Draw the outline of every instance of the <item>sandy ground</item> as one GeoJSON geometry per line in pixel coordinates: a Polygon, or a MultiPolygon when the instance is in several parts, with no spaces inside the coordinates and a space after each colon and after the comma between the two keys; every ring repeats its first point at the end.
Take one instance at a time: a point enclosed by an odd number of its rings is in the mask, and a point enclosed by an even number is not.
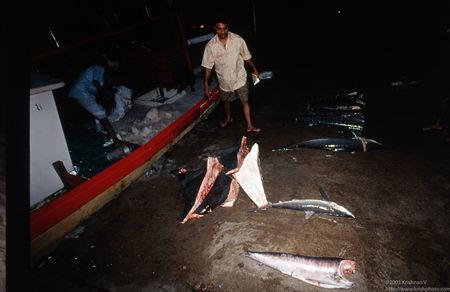
{"type": "Polygon", "coordinates": [[[221,106],[181,140],[154,166],[152,175],[142,177],[118,197],[89,219],[48,257],[33,268],[32,284],[39,291],[325,291],[255,262],[244,255],[247,250],[283,252],[312,256],[342,257],[356,261],[356,274],[347,277],[356,284],[350,291],[393,291],[398,288],[431,287],[450,287],[450,144],[446,143],[442,133],[423,134],[419,129],[425,119],[413,119],[420,108],[419,101],[400,111],[403,95],[394,95],[399,102],[387,109],[384,102],[390,99],[384,93],[372,92],[370,98],[366,136],[384,144],[384,149],[363,153],[336,153],[307,149],[274,153],[270,149],[295,141],[337,135],[336,130],[329,128],[314,128],[297,124],[294,120],[298,107],[297,94],[272,80],[252,89],[254,121],[262,129],[261,133],[245,133],[242,115],[238,102],[232,105],[236,120],[227,128],[217,127],[223,116],[221,106]],[[262,178],[268,200],[274,202],[296,198],[320,198],[319,187],[323,187],[334,201],[344,206],[355,215],[355,219],[315,215],[307,221],[301,211],[271,209],[254,212],[255,206],[241,189],[233,208],[218,208],[203,218],[182,225],[176,222],[184,207],[180,183],[169,173],[179,166],[198,168],[207,157],[231,145],[246,134],[249,146],[259,143],[262,178]]]}

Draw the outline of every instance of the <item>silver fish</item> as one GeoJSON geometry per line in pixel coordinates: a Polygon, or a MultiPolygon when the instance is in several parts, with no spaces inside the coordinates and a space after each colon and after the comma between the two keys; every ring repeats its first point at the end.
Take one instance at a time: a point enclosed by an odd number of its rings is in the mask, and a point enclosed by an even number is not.
{"type": "Polygon", "coordinates": [[[315,286],[332,289],[335,288],[348,289],[353,287],[353,283],[344,277],[345,276],[356,272],[356,264],[354,261],[346,259],[329,257],[317,257],[305,256],[287,253],[261,252],[247,251],[246,256],[261,263],[293,277],[315,286]]]}
{"type": "Polygon", "coordinates": [[[309,219],[313,215],[316,213],[326,214],[332,216],[345,217],[356,218],[353,214],[344,207],[330,200],[328,195],[321,187],[320,190],[323,200],[311,199],[295,199],[293,200],[275,203],[269,203],[268,206],[270,208],[282,208],[287,209],[300,210],[305,212],[305,219],[309,219]]]}
{"type": "Polygon", "coordinates": [[[363,152],[380,149],[384,146],[380,143],[372,139],[369,139],[358,136],[353,132],[355,136],[351,138],[324,138],[314,139],[298,143],[294,142],[284,146],[271,149],[273,152],[284,151],[302,148],[306,148],[323,150],[335,152],[363,152]]]}

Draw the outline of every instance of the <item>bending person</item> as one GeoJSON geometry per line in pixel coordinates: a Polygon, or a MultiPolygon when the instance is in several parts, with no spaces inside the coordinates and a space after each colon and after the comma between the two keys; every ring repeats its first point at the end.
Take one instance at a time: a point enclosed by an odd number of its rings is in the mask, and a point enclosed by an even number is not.
{"type": "Polygon", "coordinates": [[[69,92],[69,97],[75,100],[95,118],[96,127],[99,132],[106,130],[113,141],[115,146],[119,146],[124,143],[117,136],[110,122],[114,122],[122,118],[128,110],[132,108],[132,90],[122,85],[116,86],[113,76],[114,71],[118,70],[118,58],[114,54],[104,55],[102,61],[87,68],[77,78],[69,92]]]}

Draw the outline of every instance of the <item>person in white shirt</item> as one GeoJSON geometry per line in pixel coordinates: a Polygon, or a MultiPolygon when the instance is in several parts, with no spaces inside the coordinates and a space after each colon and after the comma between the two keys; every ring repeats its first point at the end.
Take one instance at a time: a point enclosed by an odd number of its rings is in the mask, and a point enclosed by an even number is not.
{"type": "Polygon", "coordinates": [[[240,36],[228,30],[228,21],[220,20],[215,23],[216,35],[208,42],[205,48],[201,65],[204,67],[204,93],[206,97],[210,97],[209,81],[213,67],[217,76],[219,85],[220,97],[224,105],[226,115],[226,119],[221,124],[222,128],[228,126],[233,120],[231,114],[231,102],[239,98],[243,106],[243,110],[247,125],[246,132],[259,132],[260,128],[255,127],[252,123],[251,118],[250,106],[248,100],[249,88],[248,90],[247,74],[244,63],[251,67],[255,76],[259,76],[259,72],[252,60],[252,56],[247,47],[245,40],[240,36]]]}

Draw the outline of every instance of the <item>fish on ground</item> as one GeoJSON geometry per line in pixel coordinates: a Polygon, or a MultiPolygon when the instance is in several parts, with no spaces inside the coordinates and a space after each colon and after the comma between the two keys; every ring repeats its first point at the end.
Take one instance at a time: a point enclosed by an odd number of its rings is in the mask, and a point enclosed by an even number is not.
{"type": "Polygon", "coordinates": [[[356,273],[356,264],[353,260],[329,257],[313,257],[287,253],[263,252],[247,251],[246,256],[260,263],[277,270],[283,273],[315,286],[331,289],[339,288],[344,289],[349,289],[353,287],[353,283],[345,277],[347,276],[356,273]]]}
{"type": "Polygon", "coordinates": [[[353,214],[344,207],[330,200],[329,196],[326,191],[321,188],[320,187],[320,191],[322,196],[322,200],[312,199],[294,199],[289,201],[285,201],[276,203],[269,203],[268,206],[270,208],[277,208],[297,210],[305,212],[305,219],[309,219],[312,215],[316,214],[323,214],[332,216],[343,217],[356,218],[353,214]]]}
{"type": "Polygon", "coordinates": [[[354,137],[348,138],[324,138],[314,139],[298,143],[292,142],[289,144],[281,147],[273,148],[272,151],[274,152],[292,150],[301,148],[316,149],[329,151],[336,152],[364,152],[368,151],[381,149],[383,145],[375,140],[361,137],[355,134],[354,137]]]}

